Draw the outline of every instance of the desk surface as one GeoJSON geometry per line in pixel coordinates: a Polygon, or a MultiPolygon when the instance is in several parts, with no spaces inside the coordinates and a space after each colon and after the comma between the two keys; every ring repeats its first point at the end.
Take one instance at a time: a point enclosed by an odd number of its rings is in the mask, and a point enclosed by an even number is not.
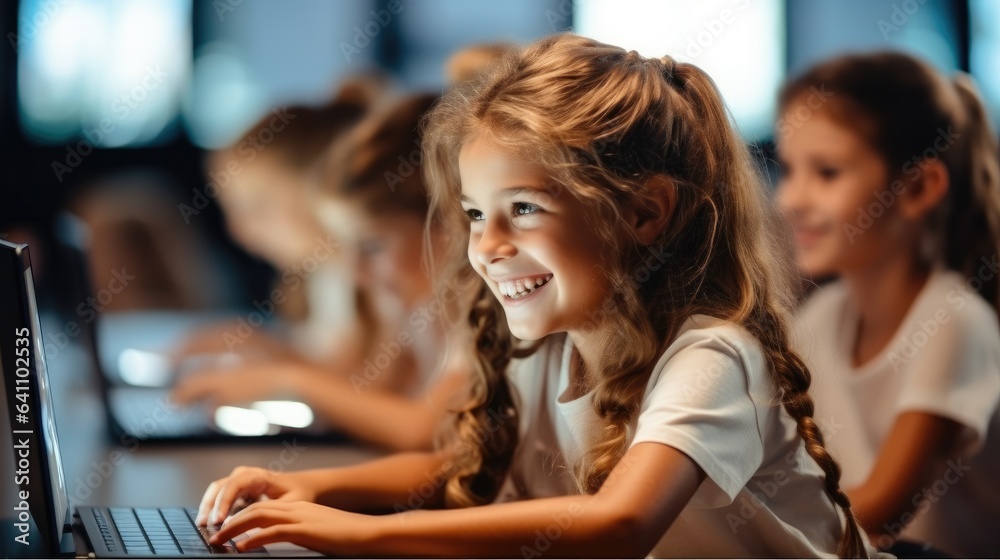
{"type": "Polygon", "coordinates": [[[64,471],[70,502],[76,505],[151,506],[197,506],[208,483],[227,474],[236,466],[249,465],[288,470],[296,470],[353,464],[381,456],[381,451],[350,445],[329,445],[289,440],[269,443],[173,444],[137,442],[128,447],[117,445],[109,438],[102,403],[81,349],[69,346],[50,359],[49,370],[64,471]]]}

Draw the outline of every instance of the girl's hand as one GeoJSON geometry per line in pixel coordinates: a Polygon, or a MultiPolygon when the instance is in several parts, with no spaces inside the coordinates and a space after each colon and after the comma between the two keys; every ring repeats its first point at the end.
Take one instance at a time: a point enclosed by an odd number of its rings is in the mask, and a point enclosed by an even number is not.
{"type": "Polygon", "coordinates": [[[287,501],[316,500],[316,492],[306,484],[299,480],[294,473],[281,473],[255,467],[245,467],[241,466],[234,469],[230,475],[212,482],[208,487],[201,501],[196,519],[197,525],[219,524],[229,515],[237,501],[255,502],[265,497],[275,500],[287,501]]]}
{"type": "Polygon", "coordinates": [[[171,358],[175,365],[180,365],[187,359],[198,356],[209,355],[232,355],[247,358],[290,359],[301,359],[289,344],[260,328],[256,329],[247,337],[240,337],[238,333],[242,333],[241,326],[234,321],[207,326],[199,329],[181,341],[170,353],[171,358]],[[239,339],[239,344],[232,343],[233,339],[239,339]]]}
{"type": "Polygon", "coordinates": [[[245,403],[255,401],[294,397],[297,393],[297,380],[301,373],[300,368],[276,363],[265,363],[244,365],[234,368],[212,369],[190,374],[179,379],[170,396],[171,401],[182,406],[203,402],[212,407],[245,403]]]}
{"type": "Polygon", "coordinates": [[[359,545],[374,526],[375,518],[371,516],[343,511],[309,502],[257,502],[227,520],[219,531],[211,537],[210,542],[217,545],[258,527],[244,539],[235,542],[239,551],[257,548],[271,543],[288,542],[330,555],[353,556],[360,554],[359,545]]]}

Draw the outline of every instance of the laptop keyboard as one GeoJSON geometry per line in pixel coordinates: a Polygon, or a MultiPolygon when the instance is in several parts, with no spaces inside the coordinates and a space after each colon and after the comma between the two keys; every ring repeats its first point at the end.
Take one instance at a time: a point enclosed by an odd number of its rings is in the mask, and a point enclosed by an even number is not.
{"type": "MultiPolygon", "coordinates": [[[[238,553],[232,540],[220,546],[209,545],[207,539],[216,531],[218,527],[201,527],[193,523],[198,510],[177,507],[173,508],[126,508],[116,507],[107,509],[111,517],[111,523],[116,527],[125,548],[124,553],[138,556],[161,555],[197,555],[238,553]]],[[[108,520],[98,510],[94,510],[96,520],[107,545],[110,533],[108,520]]],[[[263,548],[246,551],[260,553],[266,552],[263,548]]]]}

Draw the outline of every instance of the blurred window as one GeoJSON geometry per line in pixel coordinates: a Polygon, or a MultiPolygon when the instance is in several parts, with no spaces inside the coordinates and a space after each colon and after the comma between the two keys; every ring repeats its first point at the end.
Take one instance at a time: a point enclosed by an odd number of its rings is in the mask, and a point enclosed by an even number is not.
{"type": "Polygon", "coordinates": [[[215,0],[211,2],[197,2],[195,14],[205,41],[195,48],[190,87],[183,106],[184,124],[193,142],[200,147],[217,148],[232,142],[248,127],[273,108],[296,103],[319,104],[331,98],[343,76],[369,69],[375,64],[382,27],[377,18],[378,10],[374,1],[358,0],[349,1],[299,0],[292,2],[237,0],[215,0]]]}
{"type": "Polygon", "coordinates": [[[28,138],[40,143],[60,143],[81,135],[96,146],[111,147],[156,144],[174,135],[177,110],[186,84],[191,62],[191,0],[21,0],[16,45],[18,60],[18,103],[22,128],[28,138]]]}
{"type": "Polygon", "coordinates": [[[790,48],[789,72],[794,75],[823,60],[843,53],[890,50],[903,51],[923,58],[939,69],[949,74],[959,67],[958,43],[959,26],[954,7],[948,0],[839,0],[835,2],[790,2],[788,6],[788,28],[790,48]]]}
{"type": "MultiPolygon", "coordinates": [[[[417,89],[440,89],[445,82],[444,63],[457,51],[469,45],[500,42],[523,44],[554,33],[571,29],[573,1],[569,0],[506,0],[502,2],[482,2],[463,0],[403,0],[399,21],[398,70],[403,85],[417,89]]],[[[385,53],[391,66],[393,62],[391,52],[385,53]]]]}
{"type": "Polygon", "coordinates": [[[743,136],[751,141],[770,135],[775,115],[775,96],[784,76],[785,61],[784,2],[780,0],[757,1],[745,0],[713,0],[694,2],[683,0],[624,0],[612,2],[597,0],[582,0],[575,3],[574,26],[577,33],[608,43],[637,51],[646,57],[658,57],[669,54],[679,61],[693,63],[703,69],[714,79],[743,136]]]}

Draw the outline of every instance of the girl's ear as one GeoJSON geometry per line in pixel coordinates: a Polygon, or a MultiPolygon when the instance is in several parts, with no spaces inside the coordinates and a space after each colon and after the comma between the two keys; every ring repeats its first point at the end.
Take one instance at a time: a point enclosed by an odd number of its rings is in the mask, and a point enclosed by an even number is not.
{"type": "Polygon", "coordinates": [[[638,241],[645,245],[652,244],[664,230],[672,217],[676,202],[676,191],[674,181],[662,175],[654,175],[646,180],[643,186],[643,196],[632,209],[630,219],[638,241]]]}
{"type": "Polygon", "coordinates": [[[945,165],[938,159],[924,159],[919,165],[920,175],[912,181],[900,198],[900,208],[904,217],[910,220],[917,221],[925,217],[942,202],[948,191],[950,183],[949,173],[945,165]]]}

